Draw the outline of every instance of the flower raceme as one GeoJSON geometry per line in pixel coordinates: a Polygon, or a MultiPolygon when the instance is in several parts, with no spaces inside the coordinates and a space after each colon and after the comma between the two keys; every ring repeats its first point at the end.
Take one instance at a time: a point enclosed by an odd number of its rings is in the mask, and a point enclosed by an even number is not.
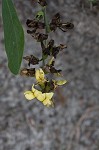
{"type": "Polygon", "coordinates": [[[38,89],[34,88],[34,84],[33,83],[32,90],[30,91],[26,91],[24,94],[26,99],[31,100],[33,100],[35,98],[39,100],[39,101],[43,103],[43,105],[48,106],[46,107],[53,106],[53,103],[52,98],[54,94],[53,92],[56,87],[57,89],[57,85],[58,86],[64,85],[67,81],[65,80],[61,80],[55,81],[57,80],[48,81],[45,79],[45,75],[43,70],[40,68],[36,70],[35,73],[35,77],[37,81],[38,84],[36,85],[43,85],[45,87],[45,91],[42,91],[44,92],[37,90],[38,89]],[[51,90],[47,91],[49,90],[48,89],[53,89],[51,90]],[[49,88],[47,86],[48,83],[49,88]],[[52,87],[54,88],[51,88],[52,87]]]}
{"type": "Polygon", "coordinates": [[[39,58],[33,55],[34,54],[27,56],[23,57],[24,60],[27,61],[28,68],[23,68],[20,73],[23,76],[29,77],[33,77],[36,79],[36,83],[32,85],[32,90],[28,91],[27,90],[24,94],[26,99],[31,100],[35,98],[41,102],[46,106],[53,106],[53,101],[52,99],[56,88],[63,85],[67,83],[67,81],[65,80],[54,80],[54,75],[61,78],[62,76],[62,71],[61,69],[57,69],[55,66],[56,59],[58,54],[66,48],[67,48],[67,46],[63,44],[58,45],[54,44],[56,43],[55,40],[51,39],[50,38],[49,36],[50,32],[54,32],[58,29],[60,29],[64,32],[66,32],[69,30],[73,29],[74,25],[70,22],[64,22],[62,21],[60,13],[56,13],[49,22],[48,20],[47,22],[47,17],[46,13],[47,13],[46,9],[47,5],[47,0],[32,0],[35,1],[41,6],[41,10],[38,11],[34,18],[35,19],[27,19],[27,20],[26,24],[28,28],[27,33],[31,35],[36,41],[40,43],[41,49],[42,57],[39,58]],[[49,80],[47,75],[51,75],[49,80]],[[42,67],[41,69],[40,67],[42,62],[42,67]],[[36,66],[40,68],[36,69],[36,66]]]}
{"type": "Polygon", "coordinates": [[[35,98],[36,98],[40,101],[46,106],[49,107],[49,106],[53,106],[52,98],[54,94],[53,92],[47,93],[43,93],[40,91],[34,88],[34,84],[32,87],[32,91],[26,91],[24,94],[26,98],[26,99],[31,100],[35,98]]]}

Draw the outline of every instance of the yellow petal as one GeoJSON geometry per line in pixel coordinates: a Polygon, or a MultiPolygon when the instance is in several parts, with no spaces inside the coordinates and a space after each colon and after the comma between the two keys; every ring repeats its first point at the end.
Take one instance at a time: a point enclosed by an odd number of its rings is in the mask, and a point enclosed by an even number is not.
{"type": "Polygon", "coordinates": [[[40,91],[35,89],[35,90],[34,94],[37,99],[38,95],[41,95],[43,93],[40,91]]]}
{"type": "Polygon", "coordinates": [[[34,95],[38,96],[37,95],[42,93],[42,92],[34,88],[34,84],[33,83],[32,90],[32,91],[34,94],[34,95]]]}
{"type": "Polygon", "coordinates": [[[44,78],[44,72],[40,67],[39,71],[41,78],[44,78]]]}
{"type": "Polygon", "coordinates": [[[45,80],[44,77],[44,72],[41,68],[37,70],[36,69],[35,76],[37,81],[40,82],[44,81],[45,80]]]}
{"type": "MultiPolygon", "coordinates": [[[[34,88],[34,84],[33,83],[32,90],[32,91],[35,97],[39,100],[38,97],[41,97],[42,93],[42,92],[34,88]]],[[[43,97],[44,97],[44,96],[43,95],[43,97]]]]}
{"type": "Polygon", "coordinates": [[[34,93],[36,89],[34,87],[34,83],[32,86],[32,92],[34,93]]]}
{"type": "Polygon", "coordinates": [[[38,100],[40,101],[44,101],[45,97],[45,94],[39,94],[37,97],[38,100]]]}
{"type": "Polygon", "coordinates": [[[48,106],[52,105],[53,101],[52,103],[51,99],[54,93],[52,92],[48,93],[43,93],[38,95],[37,98],[37,99],[43,103],[44,105],[48,106]]]}
{"type": "Polygon", "coordinates": [[[67,83],[67,81],[65,80],[58,80],[60,81],[56,81],[56,84],[60,86],[61,85],[63,85],[67,83]]]}
{"type": "Polygon", "coordinates": [[[43,93],[45,94],[45,98],[43,102],[44,105],[48,107],[52,105],[53,105],[53,103],[51,99],[53,97],[54,93],[52,92],[48,93],[43,93]]]}
{"type": "Polygon", "coordinates": [[[54,93],[52,92],[48,93],[45,93],[46,100],[47,99],[51,99],[53,97],[54,93]]]}
{"type": "Polygon", "coordinates": [[[26,99],[31,100],[35,98],[35,97],[32,91],[26,91],[24,94],[26,99]]]}
{"type": "Polygon", "coordinates": [[[46,98],[43,102],[44,105],[48,107],[53,105],[53,104],[52,100],[47,99],[46,98]]]}

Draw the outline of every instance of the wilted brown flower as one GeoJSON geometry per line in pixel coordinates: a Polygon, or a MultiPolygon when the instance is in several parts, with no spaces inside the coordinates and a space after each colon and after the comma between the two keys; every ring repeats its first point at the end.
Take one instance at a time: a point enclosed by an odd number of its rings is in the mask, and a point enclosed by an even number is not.
{"type": "Polygon", "coordinates": [[[52,52],[52,57],[53,55],[55,59],[60,50],[60,47],[53,47],[52,52]]]}
{"type": "Polygon", "coordinates": [[[43,5],[43,7],[47,5],[47,4],[46,0],[38,0],[38,2],[42,7],[43,5]]]}
{"type": "Polygon", "coordinates": [[[41,42],[42,51],[44,55],[50,55],[51,53],[51,51],[54,45],[54,40],[51,39],[48,44],[46,48],[43,42],[41,42]]]}
{"type": "Polygon", "coordinates": [[[58,69],[60,70],[55,69],[54,67],[50,66],[49,69],[51,73],[59,73],[63,70],[58,69]]]}
{"type": "Polygon", "coordinates": [[[32,20],[27,19],[27,22],[26,23],[29,28],[42,29],[46,28],[45,27],[45,23],[41,22],[37,20],[36,19],[32,20]]]}
{"type": "Polygon", "coordinates": [[[33,31],[27,30],[27,33],[30,34],[31,34],[32,38],[33,36],[35,40],[36,38],[37,42],[41,42],[45,40],[47,40],[48,36],[47,34],[39,33],[40,32],[34,33],[34,29],[33,31]]]}
{"type": "Polygon", "coordinates": [[[23,76],[31,77],[35,76],[35,68],[31,68],[29,69],[25,68],[20,71],[20,75],[23,76]]]}
{"type": "Polygon", "coordinates": [[[28,56],[22,58],[25,59],[27,62],[28,60],[28,64],[30,67],[31,63],[33,65],[39,64],[39,59],[36,57],[32,55],[28,56]]]}
{"type": "Polygon", "coordinates": [[[69,22],[63,23],[62,22],[60,18],[60,14],[58,12],[57,15],[56,13],[52,19],[51,23],[50,24],[50,30],[52,31],[54,31],[58,28],[56,27],[60,28],[63,32],[65,32],[69,29],[71,29],[75,26],[73,24],[69,22]]]}
{"type": "Polygon", "coordinates": [[[46,81],[45,84],[45,86],[43,90],[45,92],[49,92],[54,91],[55,87],[53,80],[49,80],[51,81],[46,81]]]}
{"type": "Polygon", "coordinates": [[[50,50],[47,46],[47,49],[42,41],[41,43],[42,53],[45,55],[50,55],[50,50]]]}
{"type": "Polygon", "coordinates": [[[55,59],[56,57],[59,52],[60,51],[64,49],[64,48],[68,48],[66,47],[68,46],[61,44],[60,45],[56,47],[55,45],[54,47],[54,40],[51,39],[47,45],[47,46],[46,48],[43,42],[41,42],[42,51],[44,55],[50,55],[54,56],[55,59]]]}
{"type": "Polygon", "coordinates": [[[35,34],[34,38],[39,42],[46,40],[47,40],[48,36],[47,34],[39,33],[35,33],[35,34]]]}
{"type": "Polygon", "coordinates": [[[54,45],[54,41],[55,40],[51,39],[48,44],[47,47],[50,49],[52,49],[54,45]]]}
{"type": "Polygon", "coordinates": [[[62,50],[66,48],[67,48],[67,46],[63,44],[60,44],[60,46],[59,44],[60,50],[62,50]]]}
{"type": "Polygon", "coordinates": [[[66,23],[60,23],[60,24],[59,28],[64,32],[65,32],[70,29],[73,29],[74,27],[74,25],[72,23],[68,22],[66,23]]]}
{"type": "Polygon", "coordinates": [[[58,45],[60,46],[54,47],[52,49],[52,57],[53,55],[55,59],[57,55],[61,50],[63,50],[65,48],[67,48],[67,46],[62,44],[58,45]]]}

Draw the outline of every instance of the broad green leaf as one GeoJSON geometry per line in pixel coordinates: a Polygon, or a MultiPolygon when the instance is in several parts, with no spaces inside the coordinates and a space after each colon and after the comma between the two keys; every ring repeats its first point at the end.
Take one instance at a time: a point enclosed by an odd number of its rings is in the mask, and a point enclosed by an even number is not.
{"type": "Polygon", "coordinates": [[[20,67],[22,59],[24,47],[24,33],[23,29],[19,20],[13,3],[12,4],[12,0],[2,0],[2,15],[3,21],[4,33],[5,49],[7,54],[8,60],[8,66],[11,72],[16,75],[17,74],[18,74],[20,67]]]}

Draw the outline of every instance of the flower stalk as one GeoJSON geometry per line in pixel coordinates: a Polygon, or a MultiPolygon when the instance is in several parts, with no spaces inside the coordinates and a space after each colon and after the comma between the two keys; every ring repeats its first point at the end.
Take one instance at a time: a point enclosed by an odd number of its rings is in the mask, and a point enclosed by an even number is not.
{"type": "Polygon", "coordinates": [[[67,46],[63,44],[61,44],[57,46],[55,45],[55,41],[52,39],[50,39],[49,34],[50,32],[54,32],[58,29],[59,29],[63,32],[67,32],[67,30],[71,29],[75,26],[72,23],[68,22],[64,23],[63,21],[62,23],[61,17],[59,13],[55,14],[50,22],[48,20],[46,10],[47,3],[46,0],[38,0],[39,5],[40,3],[41,8],[42,9],[38,12],[33,20],[27,19],[26,25],[31,29],[26,32],[31,35],[35,40],[41,44],[41,46],[42,58],[38,58],[32,54],[32,55],[24,57],[22,58],[25,59],[28,63],[28,67],[31,67],[31,65],[37,65],[39,66],[37,70],[35,66],[33,67],[35,68],[25,68],[21,70],[21,75],[24,75],[30,77],[34,77],[36,81],[35,85],[33,82],[32,90],[24,92],[25,98],[29,100],[31,100],[35,98],[41,102],[42,102],[43,105],[49,107],[49,106],[53,106],[53,96],[55,91],[57,87],[66,84],[67,81],[63,79],[59,80],[52,79],[54,78],[54,75],[58,77],[62,77],[61,72],[63,70],[59,69],[56,69],[55,66],[55,62],[58,54],[66,48],[67,48],[67,46]],[[40,67],[40,61],[42,61],[42,67],[40,67]],[[46,64],[45,62],[46,59],[46,64]],[[50,61],[49,59],[50,57],[50,61]],[[50,74],[50,78],[49,76],[50,74]]]}
{"type": "MultiPolygon", "coordinates": [[[[43,13],[44,13],[44,17],[45,29],[45,34],[48,34],[49,30],[48,19],[47,18],[46,7],[45,5],[42,9],[43,13]]],[[[45,66],[45,58],[43,52],[42,55],[42,63],[43,61],[42,65],[45,66]]],[[[47,47],[47,40],[45,40],[44,45],[45,43],[45,47],[47,47]]]]}

